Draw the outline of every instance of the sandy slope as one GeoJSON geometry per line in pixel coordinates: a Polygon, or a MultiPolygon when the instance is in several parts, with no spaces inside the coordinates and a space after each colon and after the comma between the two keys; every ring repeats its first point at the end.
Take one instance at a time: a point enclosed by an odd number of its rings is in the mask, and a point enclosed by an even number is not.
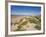
{"type": "MultiPolygon", "coordinates": [[[[11,20],[12,20],[12,23],[13,23],[11,27],[11,30],[14,31],[19,28],[18,27],[19,25],[17,24],[14,25],[15,22],[19,22],[23,17],[25,17],[25,16],[12,16],[12,19],[11,20]]],[[[37,30],[36,28],[33,27],[36,25],[35,23],[29,23],[29,22],[26,25],[22,26],[22,28],[21,29],[25,29],[27,32],[28,30],[37,30]]],[[[37,19],[33,17],[33,18],[31,17],[32,20],[34,18],[35,19],[38,21],[37,19]]],[[[23,21],[21,23],[26,20],[24,18],[23,21]]],[[[28,16],[26,16],[28,18],[28,16]]]]}

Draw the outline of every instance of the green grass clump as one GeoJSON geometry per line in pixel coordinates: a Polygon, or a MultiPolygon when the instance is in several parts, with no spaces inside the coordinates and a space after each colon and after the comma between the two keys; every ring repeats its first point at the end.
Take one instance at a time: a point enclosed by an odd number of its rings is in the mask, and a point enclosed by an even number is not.
{"type": "Polygon", "coordinates": [[[41,25],[37,25],[34,27],[38,30],[40,30],[41,29],[41,25]]]}
{"type": "Polygon", "coordinates": [[[20,24],[21,25],[25,25],[29,22],[25,21],[20,24]]]}

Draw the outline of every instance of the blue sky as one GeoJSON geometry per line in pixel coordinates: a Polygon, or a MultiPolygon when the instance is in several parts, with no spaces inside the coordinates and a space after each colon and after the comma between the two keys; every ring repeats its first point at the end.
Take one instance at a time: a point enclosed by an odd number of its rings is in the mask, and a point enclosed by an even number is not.
{"type": "Polygon", "coordinates": [[[11,5],[11,15],[40,15],[41,13],[41,7],[35,6],[21,6],[11,5]]]}

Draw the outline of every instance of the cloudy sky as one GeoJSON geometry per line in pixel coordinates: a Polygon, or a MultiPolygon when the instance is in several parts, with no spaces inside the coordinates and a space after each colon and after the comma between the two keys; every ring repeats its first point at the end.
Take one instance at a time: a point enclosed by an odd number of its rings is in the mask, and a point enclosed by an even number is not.
{"type": "Polygon", "coordinates": [[[21,6],[11,5],[11,15],[40,15],[41,13],[41,7],[35,6],[21,6]]]}

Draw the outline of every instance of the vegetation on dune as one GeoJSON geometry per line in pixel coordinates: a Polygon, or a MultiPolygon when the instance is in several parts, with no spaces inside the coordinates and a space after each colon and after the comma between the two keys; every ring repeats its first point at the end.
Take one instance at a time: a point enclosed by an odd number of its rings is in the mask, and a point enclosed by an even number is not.
{"type": "Polygon", "coordinates": [[[21,20],[23,19],[19,20],[23,23],[19,23],[18,29],[15,31],[24,31],[26,29],[21,29],[22,27],[23,26],[27,24],[27,21],[22,22],[21,20]]]}
{"type": "Polygon", "coordinates": [[[36,15],[35,18],[36,18],[40,21],[36,22],[38,24],[34,27],[39,30],[41,29],[41,17],[39,16],[37,17],[36,15]]]}
{"type": "Polygon", "coordinates": [[[39,30],[41,29],[41,25],[39,24],[34,27],[39,30]]]}
{"type": "Polygon", "coordinates": [[[18,26],[16,30],[14,31],[25,31],[27,29],[21,29],[25,24],[26,26],[28,22],[33,23],[38,25],[35,25],[34,29],[35,28],[38,30],[42,29],[41,28],[41,17],[39,16],[31,16],[27,18],[27,17],[22,18],[18,23],[14,23],[19,25],[18,26]],[[26,19],[25,20],[25,21],[22,20],[26,19]]]}

